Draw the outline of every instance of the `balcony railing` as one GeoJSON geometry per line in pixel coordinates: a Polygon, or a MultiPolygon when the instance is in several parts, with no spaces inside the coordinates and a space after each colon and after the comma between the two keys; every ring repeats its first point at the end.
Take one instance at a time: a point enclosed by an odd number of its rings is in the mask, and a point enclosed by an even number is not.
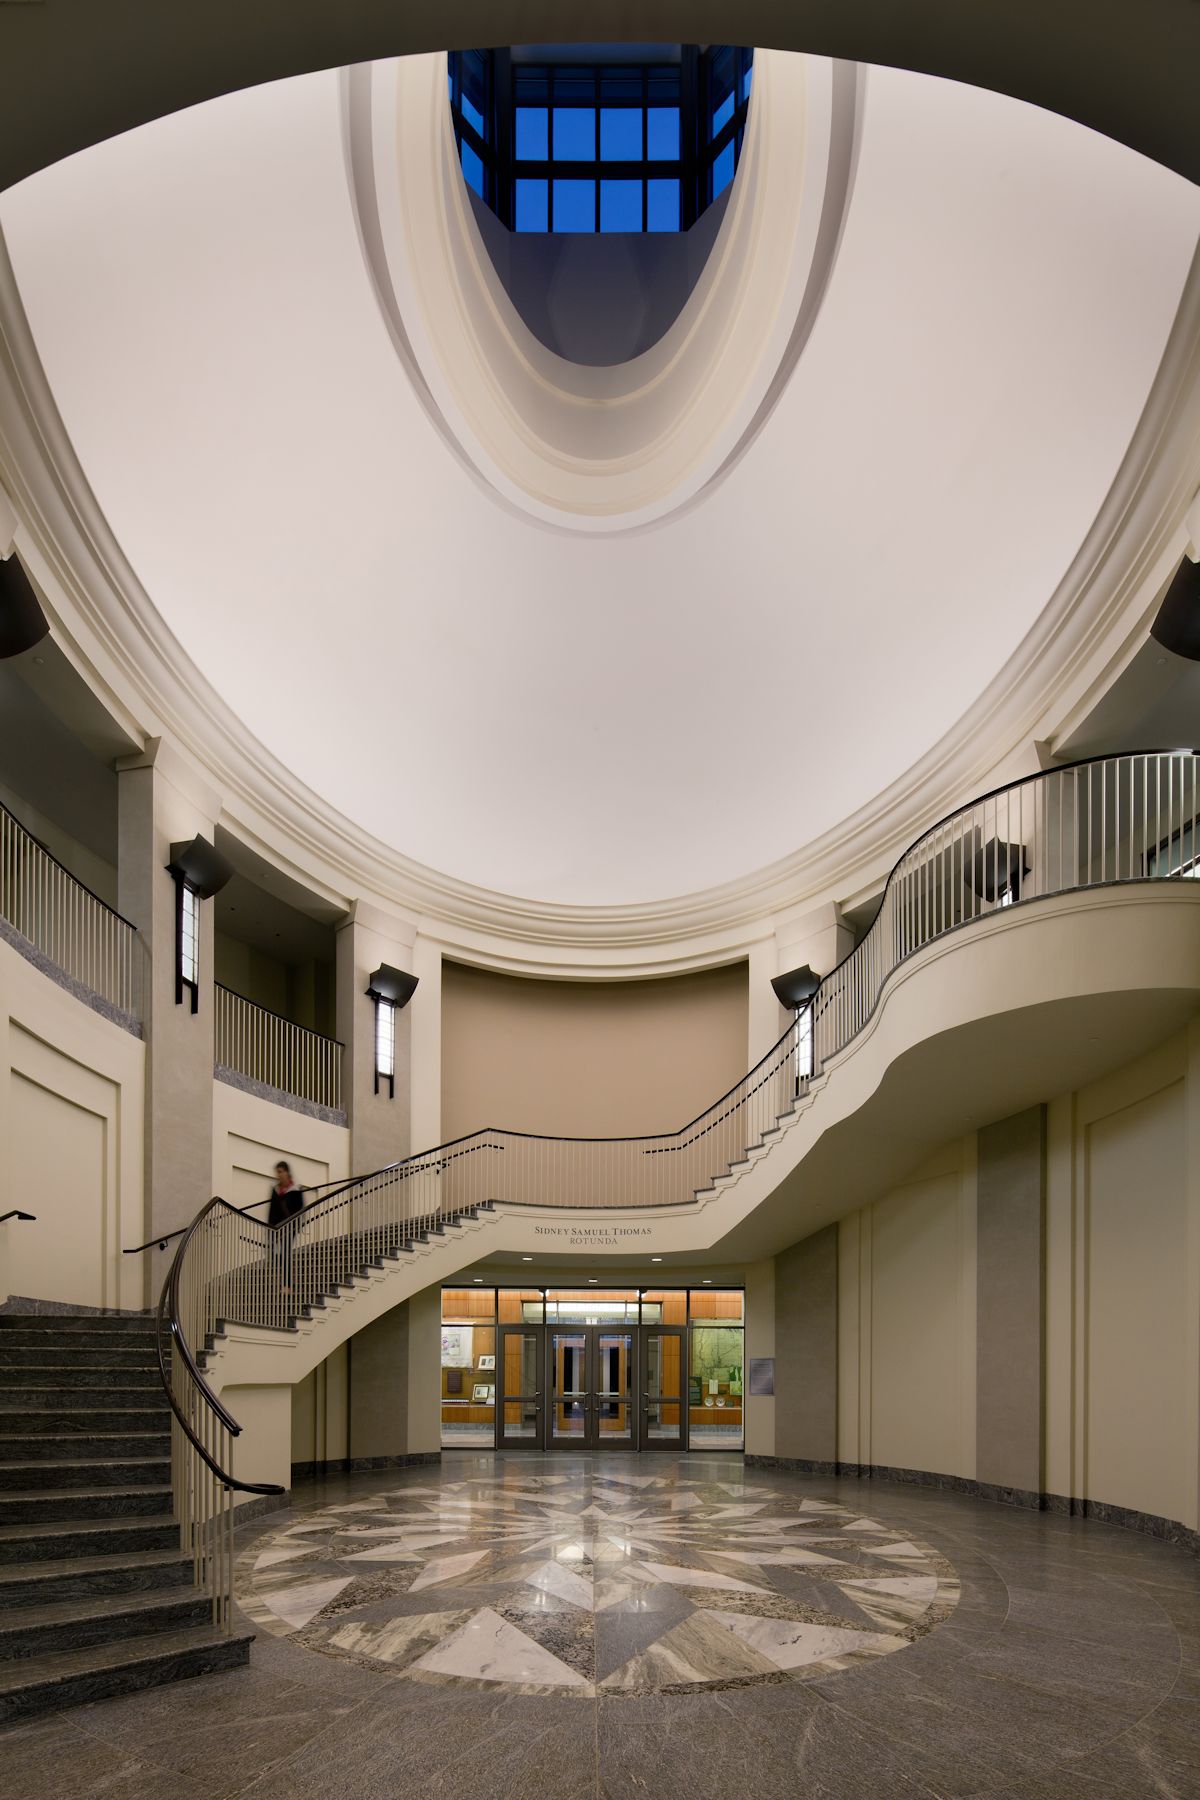
{"type": "MultiPolygon", "coordinates": [[[[817,1074],[865,1027],[893,970],[934,940],[990,915],[1058,894],[1111,884],[1181,880],[1200,871],[1200,757],[1181,752],[1117,756],[1039,774],[960,809],[920,838],[891,871],[875,921],[856,950],[826,978],[775,1046],[737,1085],[683,1129],[641,1139],[562,1139],[488,1129],[336,1187],[275,1228],[214,1198],[181,1239],[160,1312],[164,1376],[175,1412],[175,1479],[187,1533],[221,1619],[229,1617],[227,1531],[233,1478],[227,1471],[232,1439],[239,1429],[209,1388],[196,1357],[230,1319],[279,1329],[361,1275],[481,1205],[500,1202],[560,1209],[623,1209],[635,1219],[603,1226],[606,1250],[627,1230],[630,1252],[638,1250],[637,1208],[687,1203],[770,1146],[817,1074]]],[[[587,1226],[570,1247],[587,1248],[587,1226]]]]}
{"type": "Polygon", "coordinates": [[[219,1069],[231,1071],[261,1086],[335,1112],[342,1111],[342,1043],[291,1022],[215,982],[215,1061],[219,1069]]]}
{"type": "Polygon", "coordinates": [[[7,810],[0,806],[0,917],[61,973],[126,1018],[136,1022],[142,1018],[144,957],[136,929],[83,885],[31,836],[7,810]]]}

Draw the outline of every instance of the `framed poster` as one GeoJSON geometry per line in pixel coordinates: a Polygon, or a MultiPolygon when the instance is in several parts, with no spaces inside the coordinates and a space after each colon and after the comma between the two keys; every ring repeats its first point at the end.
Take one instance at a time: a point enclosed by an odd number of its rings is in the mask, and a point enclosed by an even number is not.
{"type": "Polygon", "coordinates": [[[478,1383],[473,1386],[472,1402],[476,1404],[492,1404],[493,1390],[491,1385],[487,1383],[478,1383]]]}
{"type": "Polygon", "coordinates": [[[441,1331],[441,1363],[443,1367],[473,1367],[473,1327],[468,1325],[443,1325],[441,1331]]]}
{"type": "Polygon", "coordinates": [[[749,1358],[749,1395],[754,1396],[773,1396],[775,1391],[774,1380],[775,1358],[749,1358]]]}
{"type": "Polygon", "coordinates": [[[494,1354],[480,1354],[477,1366],[480,1371],[494,1371],[496,1366],[496,1358],[494,1354]]]}

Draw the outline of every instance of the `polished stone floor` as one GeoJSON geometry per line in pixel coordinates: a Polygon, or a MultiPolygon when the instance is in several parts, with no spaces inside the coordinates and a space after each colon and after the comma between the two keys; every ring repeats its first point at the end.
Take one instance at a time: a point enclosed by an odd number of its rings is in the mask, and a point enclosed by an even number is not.
{"type": "Polygon", "coordinates": [[[258,1634],[250,1669],[77,1709],[0,1732],[0,1794],[6,1800],[171,1797],[175,1800],[287,1800],[335,1794],[476,1800],[622,1800],[680,1794],[710,1800],[764,1793],[843,1800],[1003,1795],[1012,1800],[1200,1799],[1200,1567],[1193,1556],[1124,1530],[922,1490],[743,1469],[738,1456],[555,1459],[456,1452],[437,1467],[342,1478],[296,1490],[291,1508],[241,1531],[237,1586],[258,1634]]]}

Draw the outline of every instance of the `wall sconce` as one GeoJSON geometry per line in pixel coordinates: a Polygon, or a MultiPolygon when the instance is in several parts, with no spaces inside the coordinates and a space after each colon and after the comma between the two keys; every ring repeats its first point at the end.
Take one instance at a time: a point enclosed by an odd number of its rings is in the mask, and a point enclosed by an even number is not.
{"type": "Polygon", "coordinates": [[[1020,881],[1031,871],[1024,861],[1024,846],[1018,843],[1008,843],[994,837],[975,851],[969,882],[976,895],[990,903],[1008,904],[1020,898],[1020,881]]]}
{"type": "Polygon", "coordinates": [[[15,656],[29,649],[46,637],[50,628],[29,577],[15,552],[11,552],[0,560],[0,659],[15,656]]]}
{"type": "Polygon", "coordinates": [[[379,1094],[381,1081],[388,1082],[388,1098],[395,1098],[395,1016],[410,1000],[418,984],[418,978],[382,963],[370,977],[366,995],[375,1002],[375,1059],[374,1092],[379,1094]]]}
{"type": "Polygon", "coordinates": [[[808,964],[797,968],[773,978],[771,984],[779,1003],[790,1010],[797,1010],[808,1002],[817,991],[821,979],[808,964]]]}
{"type": "Polygon", "coordinates": [[[176,882],[176,1004],[183,1003],[185,989],[190,993],[192,1013],[198,1011],[199,965],[200,901],[212,897],[226,885],[234,873],[233,867],[211,843],[198,834],[194,839],[171,844],[167,869],[176,882]]]}
{"type": "Polygon", "coordinates": [[[1178,655],[1193,661],[1200,661],[1200,564],[1185,556],[1171,581],[1151,628],[1151,636],[1165,648],[1178,655]]]}

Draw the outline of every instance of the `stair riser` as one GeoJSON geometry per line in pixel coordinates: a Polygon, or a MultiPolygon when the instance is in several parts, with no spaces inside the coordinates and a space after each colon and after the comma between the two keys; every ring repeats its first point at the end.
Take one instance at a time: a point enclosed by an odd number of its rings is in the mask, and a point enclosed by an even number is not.
{"type": "Polygon", "coordinates": [[[0,1622],[15,1609],[32,1605],[94,1599],[173,1587],[192,1589],[194,1574],[192,1560],[185,1558],[141,1567],[122,1563],[114,1556],[112,1567],[56,1577],[53,1562],[46,1561],[46,1573],[35,1584],[27,1580],[6,1581],[0,1567],[0,1622]]]}
{"type": "Polygon", "coordinates": [[[38,1365],[0,1365],[0,1397],[11,1390],[23,1390],[29,1387],[52,1388],[59,1391],[81,1389],[104,1389],[106,1403],[112,1404],[114,1387],[122,1392],[163,1390],[157,1364],[113,1368],[91,1364],[63,1365],[49,1362],[38,1365]]]}
{"type": "Polygon", "coordinates": [[[105,1368],[158,1368],[153,1346],[131,1348],[106,1345],[99,1349],[65,1344],[22,1346],[10,1346],[0,1339],[0,1367],[10,1368],[79,1367],[99,1365],[105,1368]]]}
{"type": "Polygon", "coordinates": [[[49,1463],[0,1464],[0,1509],[6,1504],[6,1495],[16,1492],[25,1493],[45,1490],[53,1495],[55,1505],[59,1496],[79,1489],[149,1487],[159,1487],[170,1482],[171,1476],[169,1452],[155,1460],[132,1463],[126,1460],[94,1461],[58,1465],[49,1463]]]}
{"type": "Polygon", "coordinates": [[[157,1374],[154,1382],[143,1387],[95,1388],[55,1385],[33,1386],[0,1383],[0,1408],[63,1413],[94,1412],[116,1409],[143,1412],[148,1408],[168,1413],[169,1405],[157,1374]]]}
{"type": "Polygon", "coordinates": [[[154,1328],[154,1318],[150,1314],[110,1316],[90,1314],[0,1313],[0,1335],[9,1332],[49,1331],[70,1334],[78,1332],[91,1332],[117,1336],[127,1333],[143,1333],[154,1328]]]}
{"type": "Polygon", "coordinates": [[[133,1435],[142,1441],[145,1435],[169,1437],[170,1413],[164,1396],[161,1406],[104,1411],[99,1408],[78,1410],[65,1407],[22,1410],[0,1410],[0,1455],[3,1455],[8,1432],[20,1439],[44,1438],[70,1440],[90,1438],[99,1433],[121,1438],[133,1435]]]}
{"type": "Polygon", "coordinates": [[[0,1481],[5,1465],[10,1463],[96,1461],[105,1462],[170,1456],[170,1434],[166,1429],[138,1434],[127,1434],[88,1432],[53,1432],[9,1437],[0,1432],[0,1481]]]}
{"type": "Polygon", "coordinates": [[[0,1492],[0,1526],[37,1522],[100,1519],[109,1520],[156,1516],[170,1511],[170,1495],[153,1490],[142,1493],[79,1493],[65,1487],[61,1491],[38,1493],[34,1498],[14,1499],[0,1492]]]}
{"type": "Polygon", "coordinates": [[[0,1694],[0,1724],[79,1704],[143,1690],[153,1686],[206,1673],[245,1666],[249,1660],[249,1646],[246,1640],[232,1639],[226,1643],[207,1646],[150,1661],[133,1662],[126,1667],[45,1681],[16,1693],[0,1694]]]}
{"type": "Polygon", "coordinates": [[[79,1619],[39,1626],[0,1625],[0,1671],[6,1662],[62,1651],[73,1651],[126,1638],[145,1636],[157,1630],[180,1630],[211,1623],[211,1602],[205,1595],[191,1591],[180,1595],[178,1601],[166,1606],[143,1607],[112,1618],[79,1619]]]}
{"type": "Polygon", "coordinates": [[[171,1518],[131,1519],[125,1529],[102,1531],[89,1530],[86,1523],[81,1523],[78,1530],[47,1535],[35,1532],[0,1540],[0,1570],[4,1565],[141,1551],[178,1549],[180,1529],[171,1518]]]}
{"type": "Polygon", "coordinates": [[[0,1337],[0,1349],[7,1351],[19,1349],[40,1349],[56,1356],[61,1353],[78,1354],[94,1353],[99,1350],[106,1353],[136,1351],[151,1355],[155,1353],[156,1341],[154,1332],[125,1333],[41,1332],[8,1332],[0,1337]]]}

